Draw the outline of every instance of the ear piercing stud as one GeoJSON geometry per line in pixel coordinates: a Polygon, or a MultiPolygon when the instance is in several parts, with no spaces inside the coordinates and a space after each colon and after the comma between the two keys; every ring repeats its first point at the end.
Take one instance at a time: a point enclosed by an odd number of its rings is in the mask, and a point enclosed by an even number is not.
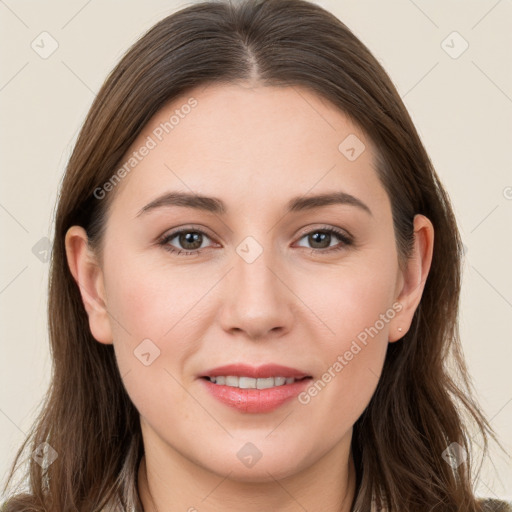
{"type": "Polygon", "coordinates": [[[398,327],[398,331],[401,332],[402,332],[402,327],[398,327]]]}

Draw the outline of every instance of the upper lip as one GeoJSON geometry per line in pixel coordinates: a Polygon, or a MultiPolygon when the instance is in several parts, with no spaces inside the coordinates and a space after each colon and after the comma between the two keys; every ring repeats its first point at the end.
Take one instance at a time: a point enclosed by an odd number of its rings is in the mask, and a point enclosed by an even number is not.
{"type": "Polygon", "coordinates": [[[200,377],[233,376],[245,376],[255,378],[265,378],[281,376],[282,377],[300,379],[305,377],[309,377],[309,375],[297,369],[276,364],[265,364],[257,367],[241,363],[234,364],[230,364],[213,368],[202,373],[200,377]]]}

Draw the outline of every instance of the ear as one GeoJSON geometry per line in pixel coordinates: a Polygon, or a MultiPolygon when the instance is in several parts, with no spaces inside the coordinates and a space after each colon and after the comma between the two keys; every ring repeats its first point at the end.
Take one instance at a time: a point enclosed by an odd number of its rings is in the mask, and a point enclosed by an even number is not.
{"type": "Polygon", "coordinates": [[[67,260],[71,273],[79,287],[83,303],[88,316],[91,333],[96,340],[105,344],[112,344],[112,333],[106,301],[103,277],[103,273],[95,255],[88,245],[88,239],[86,231],[80,226],[73,226],[66,232],[65,243],[67,260]]]}
{"type": "Polygon", "coordinates": [[[390,323],[390,327],[389,342],[393,342],[402,338],[409,329],[415,312],[420,302],[432,261],[434,238],[434,229],[430,220],[425,216],[418,214],[414,218],[414,245],[412,253],[406,264],[406,269],[400,272],[397,282],[396,297],[396,302],[402,305],[402,309],[400,311],[390,323]],[[398,331],[398,326],[403,329],[398,331]]]}

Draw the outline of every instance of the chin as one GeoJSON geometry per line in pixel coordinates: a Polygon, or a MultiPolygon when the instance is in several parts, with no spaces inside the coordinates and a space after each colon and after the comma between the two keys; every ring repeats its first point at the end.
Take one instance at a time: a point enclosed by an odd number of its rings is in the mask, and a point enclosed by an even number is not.
{"type": "Polygon", "coordinates": [[[267,445],[258,450],[255,443],[248,441],[243,443],[237,442],[237,447],[234,451],[230,446],[217,455],[214,461],[210,460],[206,463],[199,461],[195,461],[209,471],[217,474],[223,478],[228,474],[230,480],[249,483],[265,482],[290,477],[297,473],[306,462],[302,459],[298,460],[297,453],[304,454],[304,449],[297,447],[287,447],[287,449],[267,445]]]}

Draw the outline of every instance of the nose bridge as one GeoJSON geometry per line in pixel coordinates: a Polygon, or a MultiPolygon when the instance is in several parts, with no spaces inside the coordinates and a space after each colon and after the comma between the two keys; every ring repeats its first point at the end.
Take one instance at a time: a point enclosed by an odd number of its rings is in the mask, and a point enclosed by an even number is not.
{"type": "Polygon", "coordinates": [[[235,271],[233,276],[236,281],[236,287],[242,296],[238,296],[238,300],[246,300],[246,307],[252,302],[254,302],[253,306],[263,311],[264,304],[260,304],[260,300],[267,304],[271,301],[276,300],[278,295],[282,294],[282,285],[275,275],[277,270],[280,266],[275,257],[276,248],[272,247],[271,237],[266,237],[262,243],[250,236],[244,239],[236,248],[236,256],[234,259],[235,271]]]}
{"type": "Polygon", "coordinates": [[[222,320],[224,329],[231,329],[244,330],[249,337],[261,337],[273,330],[288,330],[291,324],[290,294],[279,277],[280,269],[284,267],[277,261],[275,248],[270,246],[271,237],[265,237],[265,241],[261,243],[254,237],[249,236],[242,240],[235,249],[233,256],[233,270],[229,272],[227,300],[223,304],[222,320]]]}

